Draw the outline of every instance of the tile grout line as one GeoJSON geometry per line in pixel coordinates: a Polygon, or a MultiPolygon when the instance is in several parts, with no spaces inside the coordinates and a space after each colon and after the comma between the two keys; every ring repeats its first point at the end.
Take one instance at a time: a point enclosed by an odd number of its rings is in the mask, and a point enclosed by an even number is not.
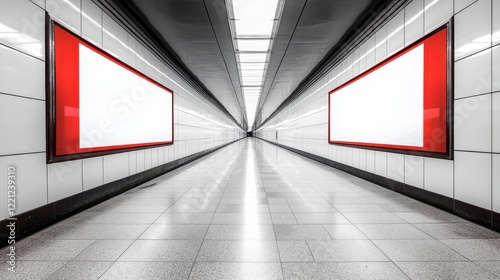
{"type": "MultiPolygon", "coordinates": [[[[216,208],[213,213],[209,224],[208,225],[207,229],[199,247],[196,255],[187,278],[185,279],[189,279],[197,262],[198,258],[204,243],[205,243],[206,237],[215,217],[215,215],[220,205],[220,201],[222,200],[223,195],[226,191],[228,186],[229,181],[227,181],[222,194],[220,198],[216,208]]],[[[234,167],[229,178],[230,178],[234,172],[235,168],[234,167]]],[[[238,158],[241,156],[241,152],[240,152],[236,158],[238,158]]],[[[208,170],[207,173],[209,172],[208,170]]]]}

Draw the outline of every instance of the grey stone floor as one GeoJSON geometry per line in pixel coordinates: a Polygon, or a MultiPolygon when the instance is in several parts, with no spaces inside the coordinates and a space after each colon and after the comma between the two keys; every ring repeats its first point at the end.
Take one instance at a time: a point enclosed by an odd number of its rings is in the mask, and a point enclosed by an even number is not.
{"type": "MultiPolygon", "coordinates": [[[[500,279],[500,234],[399,194],[256,139],[246,139],[165,175],[52,226],[19,242],[17,270],[15,274],[8,272],[5,260],[0,266],[0,279],[500,279]]],[[[6,253],[4,248],[0,257],[6,259],[6,253]]]]}

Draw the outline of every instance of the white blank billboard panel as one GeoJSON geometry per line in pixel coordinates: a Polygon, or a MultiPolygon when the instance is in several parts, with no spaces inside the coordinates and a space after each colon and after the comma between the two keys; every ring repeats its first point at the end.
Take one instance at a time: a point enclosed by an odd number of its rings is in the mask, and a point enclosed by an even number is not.
{"type": "Polygon", "coordinates": [[[349,142],[411,146],[423,146],[424,130],[424,45],[422,44],[390,62],[330,94],[330,141],[349,142]]]}

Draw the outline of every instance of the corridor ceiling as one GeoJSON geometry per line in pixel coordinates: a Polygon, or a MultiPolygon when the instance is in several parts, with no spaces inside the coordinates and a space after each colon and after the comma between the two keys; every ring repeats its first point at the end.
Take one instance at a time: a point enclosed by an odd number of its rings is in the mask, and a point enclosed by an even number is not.
{"type": "MultiPolygon", "coordinates": [[[[105,0],[119,5],[130,16],[136,18],[157,40],[162,47],[171,51],[175,56],[227,110],[242,127],[246,128],[246,115],[231,34],[225,0],[105,0]]],[[[382,0],[285,0],[281,20],[275,36],[268,69],[264,81],[262,94],[257,110],[260,114],[256,121],[257,126],[264,121],[273,113],[325,58],[333,48],[339,45],[346,35],[355,33],[355,23],[361,19],[374,18],[373,11],[391,2],[382,0]]]]}

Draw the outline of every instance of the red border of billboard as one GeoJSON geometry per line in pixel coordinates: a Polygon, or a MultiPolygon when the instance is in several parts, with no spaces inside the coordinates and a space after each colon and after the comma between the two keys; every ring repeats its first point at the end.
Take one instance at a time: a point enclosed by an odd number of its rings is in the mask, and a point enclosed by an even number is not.
{"type": "Polygon", "coordinates": [[[436,31],[397,53],[342,85],[329,92],[328,99],[328,139],[330,144],[340,144],[358,146],[404,150],[419,151],[437,153],[448,153],[447,119],[448,115],[447,98],[448,94],[447,90],[448,68],[448,28],[445,26],[436,31]],[[330,139],[330,129],[331,125],[330,112],[330,96],[337,91],[361,79],[371,73],[397,59],[422,44],[425,44],[424,49],[424,117],[423,121],[424,129],[424,133],[423,137],[424,143],[424,147],[386,144],[382,144],[358,142],[334,141],[330,139]]]}
{"type": "Polygon", "coordinates": [[[130,148],[146,147],[169,144],[173,143],[174,114],[173,105],[173,92],[169,89],[134,69],[105,52],[73,34],[57,24],[54,24],[54,55],[55,89],[55,156],[62,156],[102,151],[111,151],[130,148]],[[107,146],[88,148],[80,148],[79,105],[79,44],[83,45],[122,67],[142,78],[158,86],[171,94],[172,94],[172,141],[158,142],[152,142],[136,144],[107,146]]]}

